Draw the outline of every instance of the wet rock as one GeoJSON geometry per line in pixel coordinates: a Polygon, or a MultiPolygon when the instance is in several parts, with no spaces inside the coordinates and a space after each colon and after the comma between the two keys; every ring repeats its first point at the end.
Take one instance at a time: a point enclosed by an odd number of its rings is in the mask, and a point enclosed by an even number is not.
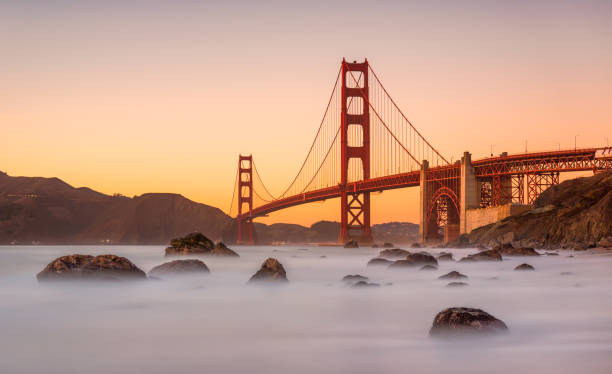
{"type": "Polygon", "coordinates": [[[239,257],[238,253],[228,248],[224,243],[220,242],[215,245],[215,247],[208,253],[211,255],[218,256],[222,256],[239,257]]]}
{"type": "Polygon", "coordinates": [[[354,240],[350,240],[344,244],[344,248],[357,248],[359,247],[358,242],[354,240]]]}
{"type": "Polygon", "coordinates": [[[479,252],[478,253],[469,255],[461,259],[460,262],[464,262],[487,261],[502,261],[502,257],[498,250],[493,249],[491,250],[487,250],[479,252]]]}
{"type": "Polygon", "coordinates": [[[250,283],[257,282],[264,282],[285,283],[289,281],[286,276],[286,272],[282,264],[277,260],[273,258],[267,258],[264,262],[259,270],[251,277],[249,281],[250,283]]]}
{"type": "Polygon", "coordinates": [[[393,244],[389,242],[384,242],[386,243],[383,243],[382,247],[385,248],[392,248],[393,246],[393,244]]]}
{"type": "Polygon", "coordinates": [[[411,248],[421,248],[421,245],[419,243],[415,242],[411,244],[411,248]]]}
{"type": "Polygon", "coordinates": [[[438,267],[433,265],[427,264],[420,268],[420,271],[427,271],[434,270],[438,270],[438,267]]]}
{"type": "Polygon", "coordinates": [[[384,258],[374,258],[370,260],[369,260],[367,264],[367,266],[371,266],[382,265],[387,266],[394,262],[384,258]]]}
{"type": "Polygon", "coordinates": [[[420,252],[418,253],[414,253],[409,255],[403,260],[398,260],[389,265],[389,268],[394,268],[411,267],[429,264],[437,266],[438,264],[437,260],[429,254],[425,252],[420,252]]]}
{"type": "Polygon", "coordinates": [[[164,263],[153,268],[149,272],[149,277],[160,277],[168,275],[179,275],[183,274],[204,273],[209,273],[209,270],[205,263],[199,260],[195,259],[189,259],[185,260],[177,260],[164,263]]]}
{"type": "Polygon", "coordinates": [[[380,287],[380,285],[376,283],[369,283],[365,281],[362,280],[352,285],[351,287],[356,288],[367,288],[380,287]]]}
{"type": "Polygon", "coordinates": [[[504,244],[493,248],[504,256],[538,256],[541,255],[532,248],[526,247],[516,248],[509,244],[504,244]]]}
{"type": "Polygon", "coordinates": [[[439,277],[438,279],[464,279],[468,278],[467,276],[457,271],[452,271],[439,277]]]}
{"type": "Polygon", "coordinates": [[[588,249],[588,245],[585,243],[578,242],[574,244],[573,249],[575,251],[584,251],[588,249]]]}
{"type": "Polygon", "coordinates": [[[548,256],[558,256],[559,254],[555,252],[546,252],[544,253],[548,256]]]}
{"type": "Polygon", "coordinates": [[[443,310],[436,315],[429,333],[433,337],[447,337],[469,335],[482,335],[499,333],[503,333],[508,331],[506,324],[500,320],[480,309],[460,307],[454,307],[443,310]]]}
{"type": "Polygon", "coordinates": [[[521,271],[532,271],[536,269],[532,266],[526,263],[522,263],[524,264],[519,265],[514,268],[514,270],[521,271]]]}
{"type": "Polygon", "coordinates": [[[170,246],[165,249],[166,256],[179,255],[190,255],[209,254],[215,247],[213,242],[201,233],[191,233],[184,237],[171,240],[170,246]]]}
{"type": "Polygon", "coordinates": [[[386,249],[379,252],[379,257],[388,258],[404,258],[409,255],[410,255],[410,252],[402,249],[396,248],[392,248],[394,249],[386,249]]]}
{"type": "Polygon", "coordinates": [[[463,282],[451,282],[447,284],[446,287],[463,287],[468,285],[467,283],[463,282]]]}
{"type": "Polygon", "coordinates": [[[376,244],[372,244],[371,248],[377,248],[380,247],[376,244]]]}
{"type": "Polygon", "coordinates": [[[342,281],[348,282],[367,281],[369,280],[369,278],[358,274],[353,274],[355,275],[347,275],[343,277],[342,281]]]}
{"type": "Polygon", "coordinates": [[[599,240],[597,244],[599,247],[606,248],[612,248],[612,236],[607,236],[609,237],[603,237],[599,240]]]}
{"type": "Polygon", "coordinates": [[[146,279],[146,274],[126,258],[110,254],[95,256],[76,254],[59,257],[48,264],[42,271],[37,274],[38,281],[59,280],[137,280],[146,279]]]}
{"type": "Polygon", "coordinates": [[[452,253],[441,253],[437,258],[438,261],[454,261],[452,253]]]}

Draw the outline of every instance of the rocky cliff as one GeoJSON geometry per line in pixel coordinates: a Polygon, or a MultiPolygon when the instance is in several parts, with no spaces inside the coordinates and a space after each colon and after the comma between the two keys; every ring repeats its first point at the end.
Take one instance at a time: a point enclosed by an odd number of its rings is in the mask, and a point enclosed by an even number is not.
{"type": "Polygon", "coordinates": [[[475,229],[468,235],[460,237],[457,244],[481,244],[492,247],[498,244],[511,243],[517,246],[568,247],[580,249],[593,246],[603,238],[612,235],[612,170],[589,177],[569,180],[548,189],[542,193],[534,203],[534,209],[518,215],[508,217],[496,223],[475,229]]]}

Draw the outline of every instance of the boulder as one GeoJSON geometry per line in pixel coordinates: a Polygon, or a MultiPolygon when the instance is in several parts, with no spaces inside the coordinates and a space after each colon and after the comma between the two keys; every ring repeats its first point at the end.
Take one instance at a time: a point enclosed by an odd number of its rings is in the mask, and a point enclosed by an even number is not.
{"type": "Polygon", "coordinates": [[[437,258],[438,261],[454,261],[452,253],[441,253],[437,258]]]}
{"type": "Polygon", "coordinates": [[[224,243],[220,242],[215,245],[215,246],[209,253],[210,255],[219,256],[239,257],[238,253],[228,248],[224,243]]]}
{"type": "Polygon", "coordinates": [[[502,261],[502,257],[498,250],[492,249],[493,250],[488,250],[477,252],[479,253],[469,255],[461,259],[460,262],[464,262],[487,261],[502,261]]]}
{"type": "Polygon", "coordinates": [[[559,254],[555,252],[546,252],[544,253],[548,256],[558,256],[559,254]]]}
{"type": "Polygon", "coordinates": [[[394,249],[386,249],[379,252],[379,257],[388,258],[404,258],[409,255],[411,255],[409,251],[397,248],[392,248],[394,249]]]}
{"type": "Polygon", "coordinates": [[[38,281],[59,280],[73,280],[77,279],[86,280],[133,280],[146,279],[146,274],[126,258],[110,254],[97,256],[74,254],[72,255],[59,257],[48,264],[42,271],[37,274],[38,281]]]}
{"type": "Polygon", "coordinates": [[[369,283],[363,280],[361,280],[351,286],[351,287],[356,288],[366,288],[379,287],[380,285],[376,283],[369,283]]]}
{"type": "Polygon", "coordinates": [[[353,274],[355,275],[347,275],[343,277],[342,281],[348,282],[367,281],[369,280],[369,278],[358,274],[353,274]]]}
{"type": "Polygon", "coordinates": [[[438,266],[437,260],[429,254],[425,252],[417,252],[419,253],[414,253],[407,256],[406,259],[396,261],[389,265],[389,268],[411,267],[429,264],[438,266]]]}
{"type": "Polygon", "coordinates": [[[411,244],[411,248],[421,248],[421,245],[419,243],[415,242],[411,244]]]}
{"type": "Polygon", "coordinates": [[[380,247],[376,244],[373,244],[372,243],[371,248],[377,248],[380,247]]]}
{"type": "Polygon", "coordinates": [[[526,247],[516,248],[509,244],[504,244],[493,248],[504,256],[538,256],[541,255],[532,248],[526,247]]]}
{"type": "Polygon", "coordinates": [[[451,282],[447,284],[446,287],[460,287],[467,286],[468,284],[464,282],[451,282]]]}
{"type": "Polygon", "coordinates": [[[393,261],[383,258],[372,258],[374,259],[369,260],[367,264],[367,266],[383,265],[386,266],[390,265],[393,261]]]}
{"type": "Polygon", "coordinates": [[[273,258],[267,258],[264,262],[259,270],[250,278],[249,282],[266,282],[285,283],[289,281],[286,276],[286,272],[282,264],[277,260],[273,258]]]}
{"type": "Polygon", "coordinates": [[[209,273],[209,270],[205,263],[199,260],[195,259],[188,259],[184,260],[176,260],[164,263],[153,268],[148,272],[149,276],[158,277],[162,277],[168,275],[172,276],[175,275],[187,274],[200,273],[209,273]]]}
{"type": "Polygon", "coordinates": [[[429,264],[427,264],[420,268],[421,271],[423,271],[438,270],[437,266],[429,264]]]}
{"type": "Polygon", "coordinates": [[[440,279],[464,279],[468,278],[467,276],[457,271],[452,271],[439,277],[437,278],[440,279]]]}
{"type": "Polygon", "coordinates": [[[607,236],[609,237],[603,237],[599,240],[597,244],[599,247],[606,248],[611,248],[612,246],[612,236],[607,236]]]}
{"type": "Polygon", "coordinates": [[[514,268],[514,270],[521,271],[532,271],[536,269],[532,266],[526,263],[522,263],[524,264],[519,265],[514,268]]]}
{"type": "Polygon", "coordinates": [[[382,246],[384,248],[392,248],[393,246],[393,244],[389,242],[384,242],[382,246]]]}
{"type": "Polygon", "coordinates": [[[344,244],[344,248],[357,248],[359,247],[358,242],[354,240],[350,240],[344,244]]]}
{"type": "Polygon", "coordinates": [[[404,258],[409,255],[410,255],[410,252],[402,249],[396,248],[392,248],[394,249],[386,249],[379,252],[379,257],[388,258],[404,258]]]}
{"type": "Polygon", "coordinates": [[[213,242],[201,233],[191,233],[184,237],[171,240],[170,246],[165,249],[166,256],[181,255],[192,255],[209,254],[215,247],[213,242]]]}
{"type": "Polygon", "coordinates": [[[459,336],[466,335],[481,335],[507,332],[508,328],[504,322],[500,320],[480,309],[460,307],[452,307],[439,312],[435,317],[429,333],[431,337],[459,336]]]}

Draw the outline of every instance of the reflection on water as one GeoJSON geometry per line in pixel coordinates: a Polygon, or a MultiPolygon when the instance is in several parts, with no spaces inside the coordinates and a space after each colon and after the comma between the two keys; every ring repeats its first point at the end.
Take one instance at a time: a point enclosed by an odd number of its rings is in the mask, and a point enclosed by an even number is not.
{"type": "MultiPolygon", "coordinates": [[[[56,256],[74,253],[93,254],[112,253],[125,256],[145,271],[165,261],[162,246],[64,247],[0,247],[0,373],[313,373],[472,373],[477,372],[500,373],[532,372],[545,373],[612,373],[612,255],[600,254],[560,252],[560,256],[508,259],[500,263],[440,263],[439,271],[397,270],[364,266],[378,251],[370,248],[348,249],[324,247],[236,247],[241,258],[202,258],[212,272],[207,275],[181,277],[177,279],[115,284],[54,285],[38,284],[34,275],[56,256]],[[486,339],[445,342],[430,339],[427,334],[436,313],[448,306],[479,307],[503,320],[511,330],[509,335],[486,339]],[[270,255],[279,259],[285,265],[290,283],[283,287],[246,286],[247,280],[270,255]],[[349,288],[340,281],[344,275],[360,273],[382,287],[363,289],[349,288]],[[437,277],[454,269],[468,276],[468,287],[450,288],[437,277]],[[533,272],[518,272],[511,269],[526,261],[537,269],[533,272]]],[[[456,259],[475,250],[453,249],[456,259]]]]}

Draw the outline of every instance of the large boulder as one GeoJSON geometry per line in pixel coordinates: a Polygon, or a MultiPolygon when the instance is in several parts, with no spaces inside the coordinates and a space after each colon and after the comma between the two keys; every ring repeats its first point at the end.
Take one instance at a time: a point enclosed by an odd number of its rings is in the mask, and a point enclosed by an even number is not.
{"type": "Polygon", "coordinates": [[[126,258],[110,254],[97,256],[74,254],[73,255],[63,256],[56,259],[49,263],[37,276],[38,281],[59,280],[133,280],[146,279],[146,274],[126,258]]]}
{"type": "Polygon", "coordinates": [[[264,282],[285,283],[289,281],[286,276],[286,272],[282,264],[277,260],[273,258],[267,258],[264,262],[259,270],[250,278],[249,282],[264,282]]]}
{"type": "Polygon", "coordinates": [[[439,312],[435,317],[431,328],[429,334],[433,337],[488,334],[507,332],[508,329],[505,323],[484,311],[479,309],[460,307],[452,307],[439,312]]]}
{"type": "Polygon", "coordinates": [[[389,268],[396,268],[409,267],[420,266],[424,265],[429,264],[437,266],[438,264],[437,260],[431,255],[425,252],[419,252],[417,253],[413,253],[407,256],[406,259],[396,261],[389,265],[389,268]]]}
{"type": "Polygon", "coordinates": [[[531,247],[523,247],[515,248],[512,244],[504,244],[497,246],[493,249],[498,251],[504,256],[539,256],[540,254],[531,247]]]}
{"type": "Polygon", "coordinates": [[[409,251],[397,248],[392,248],[394,249],[386,249],[379,252],[379,257],[386,258],[404,258],[409,255],[411,255],[409,251]]]}
{"type": "Polygon", "coordinates": [[[209,254],[215,247],[214,243],[201,233],[191,233],[184,237],[171,240],[170,246],[165,249],[166,256],[179,255],[192,255],[209,254]]]}
{"type": "Polygon", "coordinates": [[[209,273],[209,270],[205,263],[199,260],[195,259],[187,259],[185,260],[176,260],[164,263],[153,268],[149,271],[149,276],[154,276],[159,277],[185,274],[202,273],[209,273]]]}
{"type": "Polygon", "coordinates": [[[220,242],[215,245],[215,247],[208,253],[211,255],[218,256],[222,256],[239,257],[238,253],[228,248],[224,243],[220,242]]]}
{"type": "Polygon", "coordinates": [[[461,259],[460,262],[464,262],[487,261],[502,261],[502,257],[498,250],[493,249],[489,250],[481,251],[477,253],[469,255],[461,259]]]}

